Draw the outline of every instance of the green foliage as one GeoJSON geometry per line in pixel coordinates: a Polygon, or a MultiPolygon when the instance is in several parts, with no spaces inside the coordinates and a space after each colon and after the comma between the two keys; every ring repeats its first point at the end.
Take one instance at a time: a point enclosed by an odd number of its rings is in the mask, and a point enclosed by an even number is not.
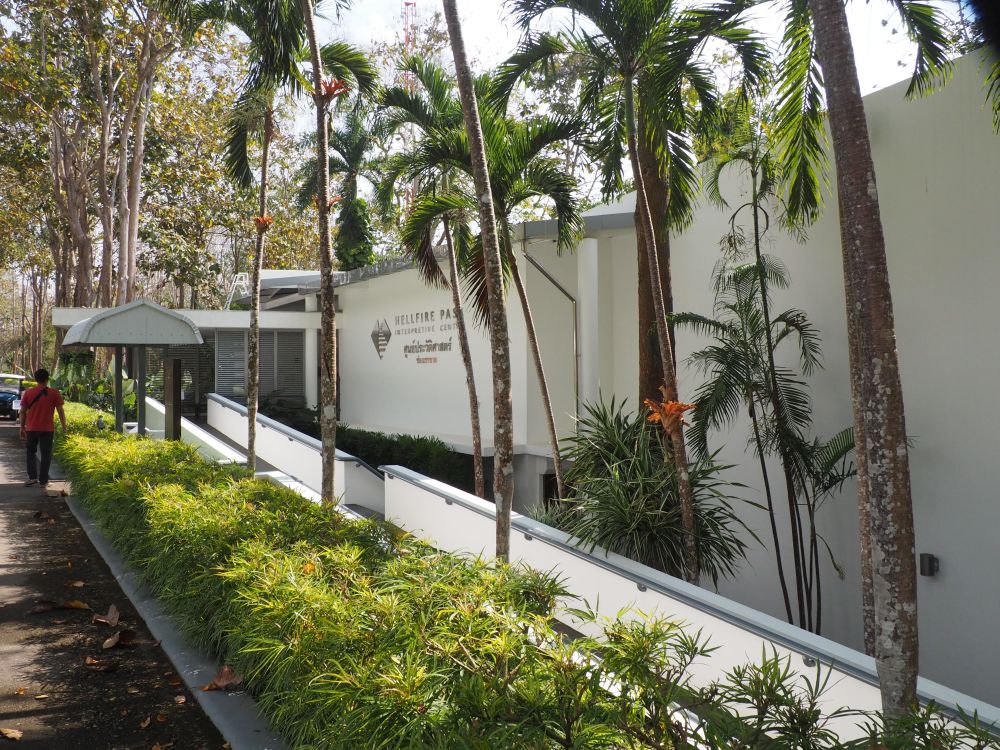
{"type": "Polygon", "coordinates": [[[468,492],[474,492],[472,456],[451,450],[444,442],[436,438],[368,431],[342,425],[337,429],[337,447],[375,467],[382,465],[400,465],[468,492]]]}
{"type": "Polygon", "coordinates": [[[374,241],[368,207],[365,199],[357,197],[341,204],[337,220],[337,231],[333,244],[339,270],[346,271],[370,265],[375,262],[374,241]]]}
{"type": "MultiPolygon", "coordinates": [[[[675,463],[664,460],[663,430],[651,429],[641,414],[632,413],[613,401],[588,405],[585,416],[579,420],[577,433],[566,440],[567,483],[572,489],[571,498],[539,516],[542,521],[556,526],[592,545],[598,545],[675,576],[682,575],[684,544],[675,463]]],[[[719,477],[727,468],[706,457],[691,465],[690,474],[694,494],[700,568],[713,579],[733,576],[747,548],[740,535],[746,529],[733,510],[728,493],[732,486],[719,477]]]]}
{"type": "Polygon", "coordinates": [[[443,554],[382,522],[348,520],[286,489],[252,477],[240,466],[206,463],[191,446],[97,431],[95,410],[69,404],[70,434],[57,438],[57,457],[72,482],[73,493],[193,641],[235,668],[267,717],[291,748],[383,748],[575,750],[706,747],[748,750],[788,750],[871,747],[868,733],[886,747],[997,748],[972,717],[944,729],[941,715],[931,708],[908,723],[886,727],[878,716],[866,716],[865,737],[857,742],[838,742],[817,702],[830,675],[820,668],[809,682],[791,675],[789,659],[766,655],[760,664],[736,669],[714,684],[696,685],[690,666],[711,655],[705,640],[664,619],[642,617],[598,622],[587,612],[576,613],[603,632],[603,638],[562,639],[553,628],[552,608],[566,592],[552,576],[501,564],[443,554]],[[904,745],[922,726],[935,728],[928,742],[904,745]]]}

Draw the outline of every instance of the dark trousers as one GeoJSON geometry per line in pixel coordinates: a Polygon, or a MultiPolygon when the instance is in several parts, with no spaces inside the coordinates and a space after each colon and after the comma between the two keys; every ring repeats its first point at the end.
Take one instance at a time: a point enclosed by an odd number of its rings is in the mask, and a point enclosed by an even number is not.
{"type": "Polygon", "coordinates": [[[38,479],[41,484],[46,484],[49,480],[49,470],[52,458],[53,440],[54,433],[50,431],[28,431],[27,436],[27,471],[29,479],[38,479]],[[38,454],[40,449],[40,467],[38,454]]]}

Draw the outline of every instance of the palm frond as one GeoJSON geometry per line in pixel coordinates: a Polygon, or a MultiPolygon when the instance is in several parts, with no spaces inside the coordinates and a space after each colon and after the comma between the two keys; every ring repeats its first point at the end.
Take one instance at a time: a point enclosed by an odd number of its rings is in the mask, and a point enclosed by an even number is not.
{"type": "Polygon", "coordinates": [[[358,48],[345,42],[332,42],[323,46],[320,51],[324,71],[333,77],[352,82],[359,92],[369,97],[375,93],[378,78],[376,70],[364,52],[358,48]]]}
{"type": "Polygon", "coordinates": [[[916,0],[889,0],[899,14],[910,38],[916,46],[916,55],[913,75],[907,90],[907,97],[923,96],[933,92],[935,88],[946,80],[950,72],[951,66],[948,56],[950,45],[941,13],[932,4],[916,0]]]}
{"type": "Polygon", "coordinates": [[[815,54],[814,31],[806,0],[792,0],[785,25],[786,29],[783,41],[784,59],[780,67],[775,128],[779,156],[788,182],[786,202],[788,215],[803,224],[809,224],[818,218],[821,202],[820,194],[821,186],[825,182],[827,165],[822,101],[823,78],[815,54]]]}
{"type": "Polygon", "coordinates": [[[421,278],[429,285],[439,287],[448,287],[447,277],[442,271],[434,251],[434,239],[437,228],[446,219],[457,225],[466,223],[466,217],[475,213],[476,205],[469,197],[456,192],[437,194],[429,192],[419,195],[414,203],[401,229],[400,238],[404,248],[413,259],[421,278]]]}

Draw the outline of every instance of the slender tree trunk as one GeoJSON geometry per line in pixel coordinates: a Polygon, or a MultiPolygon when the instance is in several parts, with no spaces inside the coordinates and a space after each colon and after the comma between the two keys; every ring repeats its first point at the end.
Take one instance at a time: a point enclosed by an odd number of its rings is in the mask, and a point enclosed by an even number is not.
{"type": "Polygon", "coordinates": [[[138,115],[133,140],[133,148],[131,164],[129,168],[128,191],[129,210],[128,219],[128,283],[126,289],[126,301],[131,303],[135,298],[137,275],[137,254],[143,163],[144,157],[145,134],[153,85],[152,75],[149,76],[138,115]]]}
{"type": "Polygon", "coordinates": [[[771,327],[770,308],[764,262],[762,252],[758,210],[759,200],[757,171],[751,170],[752,191],[751,204],[755,260],[759,285],[768,368],[768,385],[772,412],[775,417],[775,428],[779,433],[777,443],[782,466],[789,512],[789,521],[791,531],[799,623],[799,627],[811,630],[812,602],[805,572],[805,556],[797,492],[794,477],[794,464],[784,438],[780,433],[791,428],[779,388],[774,351],[775,347],[771,327]]]}
{"type": "Polygon", "coordinates": [[[778,577],[787,619],[790,624],[794,622],[782,557],[780,540],[775,516],[773,499],[764,446],[759,427],[759,422],[752,391],[748,391],[748,399],[753,432],[764,488],[769,521],[774,547],[778,577]]]}
{"type": "Polygon", "coordinates": [[[486,277],[493,372],[494,418],[494,499],[497,507],[496,520],[496,556],[503,561],[509,560],[510,540],[510,520],[513,490],[513,450],[511,377],[508,330],[504,296],[499,238],[482,131],[472,77],[468,62],[455,0],[442,0],[455,64],[457,81],[469,143],[476,194],[478,198],[486,277]]]}
{"type": "Polygon", "coordinates": [[[448,220],[443,223],[444,235],[449,261],[449,279],[452,295],[452,299],[462,358],[465,369],[470,411],[473,451],[475,491],[480,498],[485,498],[485,482],[482,453],[481,432],[478,395],[474,376],[474,372],[459,284],[459,277],[457,261],[448,220]]]}
{"type": "Polygon", "coordinates": [[[516,259],[511,251],[509,254],[511,274],[520,302],[526,326],[526,334],[531,352],[538,382],[547,426],[557,487],[558,500],[564,499],[566,495],[564,485],[558,435],[556,428],[550,394],[538,344],[536,332],[529,302],[516,259]]]}
{"type": "Polygon", "coordinates": [[[328,111],[332,96],[324,90],[324,72],[315,30],[312,0],[299,0],[306,27],[312,68],[313,92],[316,114],[317,144],[317,197],[321,283],[321,389],[320,424],[322,447],[322,473],[321,488],[322,502],[330,507],[335,501],[336,437],[337,423],[336,358],[336,315],[333,259],[329,219],[330,209],[329,176],[328,111]]]}
{"type": "Polygon", "coordinates": [[[261,173],[259,191],[259,211],[256,223],[257,234],[251,271],[250,284],[251,307],[248,346],[248,364],[247,412],[248,418],[247,455],[247,468],[253,473],[256,468],[256,419],[258,410],[260,377],[259,372],[260,326],[260,303],[261,274],[266,233],[269,225],[267,214],[269,151],[274,132],[274,122],[270,112],[266,112],[263,130],[261,164],[261,173]]]}
{"type": "MultiPolygon", "coordinates": [[[[666,318],[656,238],[650,215],[641,167],[638,158],[634,96],[631,80],[625,83],[625,103],[627,123],[628,150],[636,186],[636,200],[640,216],[639,230],[645,237],[660,354],[660,360],[665,379],[664,385],[666,400],[678,402],[678,391],[672,344],[666,318]]],[[[684,539],[685,559],[685,580],[697,584],[700,574],[697,547],[697,531],[695,521],[693,494],[688,466],[683,428],[679,419],[675,430],[666,430],[671,443],[673,458],[677,474],[678,490],[684,539]]]]}
{"type": "Polygon", "coordinates": [[[895,339],[893,311],[873,159],[845,8],[840,0],[809,0],[816,32],[816,54],[823,71],[835,159],[849,331],[858,341],[851,349],[851,381],[855,423],[863,436],[864,466],[867,485],[876,632],[875,651],[884,709],[889,716],[899,716],[915,705],[918,668],[918,636],[914,528],[903,401],[895,339]]]}
{"type": "MultiPolygon", "coordinates": [[[[661,364],[655,314],[650,277],[648,252],[644,234],[637,231],[637,254],[638,276],[637,282],[639,355],[639,403],[646,399],[659,400],[661,396],[659,388],[666,380],[661,364]]],[[[669,185],[662,175],[655,155],[643,138],[637,141],[638,157],[647,194],[647,201],[656,241],[660,268],[660,283],[663,291],[664,309],[667,314],[673,312],[672,284],[670,270],[669,228],[667,222],[667,208],[669,200],[669,185]]],[[[641,223],[640,208],[637,201],[634,218],[637,226],[641,223]]],[[[673,326],[667,326],[673,343],[673,326]]],[[[640,123],[644,121],[641,111],[638,115],[640,123]]]]}

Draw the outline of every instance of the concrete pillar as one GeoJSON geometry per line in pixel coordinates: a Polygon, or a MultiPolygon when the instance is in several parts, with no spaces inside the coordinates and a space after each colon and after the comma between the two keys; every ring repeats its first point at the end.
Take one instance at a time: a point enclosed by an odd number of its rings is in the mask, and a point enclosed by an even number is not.
{"type": "Polygon", "coordinates": [[[137,362],[136,367],[137,371],[135,383],[135,389],[137,401],[137,435],[141,437],[145,435],[146,425],[146,405],[145,401],[146,395],[147,355],[147,347],[144,345],[136,347],[136,358],[137,362]]]}
{"type": "Polygon", "coordinates": [[[598,399],[600,391],[599,300],[599,269],[598,240],[593,238],[585,238],[579,244],[576,251],[578,276],[577,287],[578,340],[580,363],[580,397],[582,404],[595,403],[598,399]]]}
{"type": "MultiPolygon", "coordinates": [[[[317,329],[305,329],[303,333],[304,337],[303,351],[304,385],[306,408],[317,409],[319,405],[319,337],[317,329]]],[[[305,311],[314,312],[319,310],[318,294],[304,298],[305,311]]]]}
{"type": "Polygon", "coordinates": [[[114,349],[114,398],[115,420],[115,430],[120,433],[123,431],[124,414],[123,399],[123,347],[117,345],[114,349]]]}

